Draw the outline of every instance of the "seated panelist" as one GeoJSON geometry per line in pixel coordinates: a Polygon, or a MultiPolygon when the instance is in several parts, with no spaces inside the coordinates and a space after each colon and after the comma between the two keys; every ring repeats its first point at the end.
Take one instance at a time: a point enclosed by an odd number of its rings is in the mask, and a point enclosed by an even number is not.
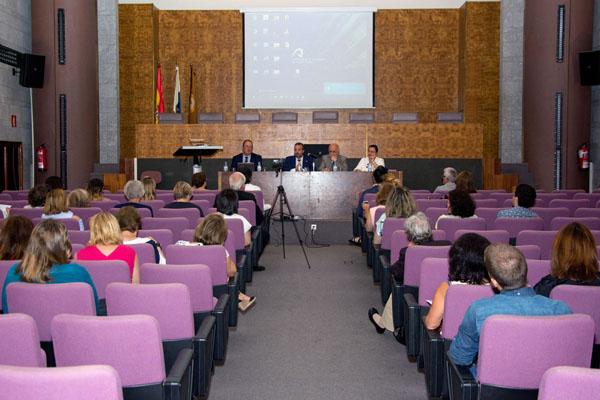
{"type": "Polygon", "coordinates": [[[385,163],[383,159],[377,156],[378,152],[378,146],[375,144],[371,144],[368,148],[367,157],[363,157],[358,164],[354,169],[354,171],[370,172],[375,170],[377,167],[381,166],[385,167],[385,163]]]}
{"type": "Polygon", "coordinates": [[[231,168],[237,170],[238,166],[238,163],[250,163],[250,162],[254,164],[254,168],[255,172],[259,163],[262,165],[262,156],[258,154],[253,153],[253,143],[251,139],[247,139],[243,141],[242,148],[242,153],[239,154],[233,157],[231,161],[231,168]]]}
{"type": "Polygon", "coordinates": [[[313,164],[314,160],[312,157],[304,155],[304,144],[299,142],[294,145],[294,155],[286,157],[283,164],[283,171],[313,171],[313,164]]]}
{"type": "Polygon", "coordinates": [[[335,143],[330,143],[328,150],[328,154],[321,157],[321,161],[319,169],[321,171],[335,171],[337,166],[337,171],[348,171],[346,157],[340,155],[339,145],[335,143]]]}

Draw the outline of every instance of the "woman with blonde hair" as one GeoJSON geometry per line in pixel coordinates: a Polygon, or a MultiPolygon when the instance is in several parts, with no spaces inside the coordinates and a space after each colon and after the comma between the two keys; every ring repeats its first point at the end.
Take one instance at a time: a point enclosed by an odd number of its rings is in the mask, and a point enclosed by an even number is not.
{"type": "Polygon", "coordinates": [[[548,297],[553,288],[561,284],[576,285],[600,286],[600,280],[599,265],[595,240],[590,230],[584,225],[577,222],[573,222],[559,231],[553,243],[551,259],[551,273],[543,278],[533,287],[537,294],[543,295],[548,297]]]}
{"type": "Polygon", "coordinates": [[[155,200],[156,198],[156,183],[154,179],[151,177],[147,176],[142,179],[142,183],[144,188],[145,194],[144,192],[143,200],[155,200]]]}
{"type": "Polygon", "coordinates": [[[377,209],[384,208],[389,194],[394,188],[394,184],[390,181],[384,181],[380,186],[379,190],[376,195],[376,206],[371,209],[368,202],[363,202],[363,214],[365,217],[365,230],[369,232],[373,232],[375,215],[377,209]]]}
{"type": "Polygon", "coordinates": [[[373,243],[376,244],[380,244],[383,233],[383,226],[386,218],[407,218],[415,214],[418,210],[416,203],[409,190],[401,186],[396,185],[390,192],[386,200],[385,207],[385,211],[375,223],[373,243]]]}
{"type": "Polygon", "coordinates": [[[4,313],[8,312],[6,293],[6,289],[9,284],[15,282],[22,282],[44,284],[52,284],[78,282],[88,283],[92,288],[97,311],[100,307],[97,294],[93,281],[86,269],[75,263],[68,263],[71,255],[71,245],[68,239],[66,227],[58,221],[50,220],[44,220],[33,229],[30,239],[21,262],[14,264],[9,270],[3,285],[2,300],[2,309],[4,313]]]}
{"type": "Polygon", "coordinates": [[[98,261],[107,260],[121,260],[126,262],[129,267],[132,280],[133,283],[139,283],[139,264],[137,256],[133,249],[122,244],[122,238],[119,224],[115,216],[108,212],[102,212],[91,217],[90,222],[90,241],[88,246],[78,252],[74,257],[78,260],[94,260],[98,261]]]}
{"type": "Polygon", "coordinates": [[[90,207],[90,196],[88,192],[84,189],[78,188],[71,191],[67,197],[67,206],[70,208],[86,208],[90,207]]]}
{"type": "Polygon", "coordinates": [[[59,188],[60,189],[54,189],[48,192],[43,210],[42,219],[73,219],[78,221],[80,231],[84,230],[83,222],[80,217],[74,215],[72,211],[70,211],[67,205],[66,198],[64,190],[59,188]]]}

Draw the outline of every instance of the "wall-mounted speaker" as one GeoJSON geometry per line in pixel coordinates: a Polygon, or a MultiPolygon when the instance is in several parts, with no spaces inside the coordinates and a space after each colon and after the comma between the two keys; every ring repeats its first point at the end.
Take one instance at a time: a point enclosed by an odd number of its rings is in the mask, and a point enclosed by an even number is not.
{"type": "Polygon", "coordinates": [[[556,92],[555,97],[554,117],[555,133],[554,143],[555,147],[554,158],[554,189],[557,190],[561,189],[562,179],[562,137],[563,115],[563,92],[556,92]]]}
{"type": "Polygon", "coordinates": [[[67,99],[65,94],[59,94],[59,130],[60,152],[60,175],[63,185],[63,187],[67,188],[67,99]]]}
{"type": "Polygon", "coordinates": [[[42,88],[44,81],[44,75],[45,57],[31,54],[19,54],[18,61],[20,71],[19,78],[19,82],[21,86],[35,88],[42,88]]]}
{"type": "Polygon", "coordinates": [[[66,61],[65,46],[65,13],[63,8],[59,8],[57,11],[57,28],[58,50],[58,64],[64,65],[66,61]]]}

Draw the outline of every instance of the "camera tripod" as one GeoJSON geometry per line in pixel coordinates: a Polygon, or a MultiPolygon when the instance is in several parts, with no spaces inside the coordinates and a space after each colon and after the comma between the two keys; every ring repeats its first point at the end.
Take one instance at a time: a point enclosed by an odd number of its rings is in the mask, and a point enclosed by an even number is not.
{"type": "Polygon", "coordinates": [[[283,254],[283,258],[286,259],[285,246],[285,233],[284,220],[286,216],[289,216],[291,220],[298,240],[309,270],[312,268],[308,259],[304,244],[297,227],[295,217],[291,210],[282,181],[283,173],[276,170],[276,176],[281,173],[280,180],[280,184],[277,188],[277,192],[271,204],[271,211],[269,215],[269,224],[266,226],[270,226],[270,220],[275,210],[275,205],[279,203],[279,211],[276,212],[281,222],[281,238],[283,254]],[[284,204],[287,208],[288,214],[284,214],[284,204]]]}

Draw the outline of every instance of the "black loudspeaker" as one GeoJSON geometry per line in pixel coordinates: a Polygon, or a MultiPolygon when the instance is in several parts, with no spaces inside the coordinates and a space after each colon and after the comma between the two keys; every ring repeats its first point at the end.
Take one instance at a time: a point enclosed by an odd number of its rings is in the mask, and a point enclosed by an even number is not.
{"type": "Polygon", "coordinates": [[[60,153],[60,175],[63,187],[67,188],[67,119],[67,99],[66,94],[59,94],[59,131],[60,153]]]}
{"type": "Polygon", "coordinates": [[[30,54],[19,54],[19,67],[20,71],[19,82],[21,86],[35,88],[43,88],[44,74],[45,56],[42,56],[30,54]]]}
{"type": "Polygon", "coordinates": [[[583,52],[579,53],[580,73],[580,81],[582,86],[600,85],[600,50],[598,51],[583,52]]]}

